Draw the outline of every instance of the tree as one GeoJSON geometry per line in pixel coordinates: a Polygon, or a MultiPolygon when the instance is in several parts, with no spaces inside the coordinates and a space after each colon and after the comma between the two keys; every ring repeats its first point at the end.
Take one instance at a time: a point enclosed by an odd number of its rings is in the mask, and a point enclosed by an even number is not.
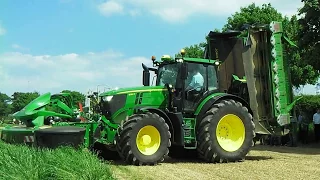
{"type": "Polygon", "coordinates": [[[9,104],[10,100],[11,100],[9,96],[3,93],[0,93],[0,117],[8,116],[9,113],[10,115],[11,109],[11,105],[9,104]]]}
{"type": "Polygon", "coordinates": [[[85,95],[77,91],[65,90],[63,90],[62,93],[70,93],[70,94],[72,98],[73,102],[72,101],[73,105],[74,105],[78,107],[78,103],[81,102],[83,104],[85,100],[85,95]]]}
{"type": "Polygon", "coordinates": [[[204,51],[206,44],[206,42],[202,42],[202,43],[192,45],[188,47],[186,47],[184,48],[186,53],[185,57],[196,58],[203,58],[204,56],[204,51]]]}
{"type": "Polygon", "coordinates": [[[296,105],[297,109],[302,110],[300,111],[305,112],[309,119],[312,119],[313,114],[315,113],[320,106],[320,95],[303,95],[301,96],[297,96],[296,98],[302,97],[303,98],[299,100],[296,105]]]}
{"type": "Polygon", "coordinates": [[[21,92],[14,92],[14,94],[12,96],[12,107],[13,113],[19,111],[28,104],[35,99],[41,95],[37,92],[29,92],[25,93],[21,92]]]}
{"type": "MultiPolygon", "coordinates": [[[[207,44],[207,42],[200,42],[202,43],[192,45],[188,47],[184,47],[186,53],[185,57],[194,58],[204,58],[204,51],[207,44]]],[[[220,32],[220,30],[216,28],[212,31],[216,32],[220,32]]]]}
{"type": "MultiPolygon", "coordinates": [[[[315,84],[317,82],[319,75],[318,71],[303,58],[301,57],[301,53],[300,48],[302,47],[295,48],[291,46],[287,43],[285,43],[284,46],[286,58],[289,59],[291,75],[291,79],[292,83],[295,87],[299,87],[301,85],[311,84],[315,84]]],[[[299,37],[298,35],[300,31],[301,27],[298,21],[297,16],[293,15],[289,21],[289,18],[285,17],[283,21],[283,25],[285,28],[285,35],[292,41],[296,44],[298,45],[299,43],[299,37]]]]}
{"type": "Polygon", "coordinates": [[[229,17],[228,16],[227,22],[222,29],[224,31],[229,30],[227,29],[234,30],[241,30],[242,26],[245,24],[253,24],[255,23],[268,24],[272,21],[282,21],[283,19],[282,14],[278,12],[275,8],[272,7],[270,3],[268,4],[263,4],[262,7],[256,6],[254,2],[246,7],[241,7],[239,12],[237,12],[229,17]]]}
{"type": "MultiPolygon", "coordinates": [[[[320,66],[320,61],[318,60],[320,56],[320,8],[320,4],[318,0],[303,0],[301,1],[305,4],[304,5],[299,11],[299,15],[303,16],[301,17],[303,18],[299,19],[299,23],[300,27],[298,35],[298,42],[300,49],[300,54],[302,58],[305,63],[311,65],[317,72],[317,74],[319,74],[320,66]]],[[[315,84],[316,82],[312,83],[315,84]]]]}

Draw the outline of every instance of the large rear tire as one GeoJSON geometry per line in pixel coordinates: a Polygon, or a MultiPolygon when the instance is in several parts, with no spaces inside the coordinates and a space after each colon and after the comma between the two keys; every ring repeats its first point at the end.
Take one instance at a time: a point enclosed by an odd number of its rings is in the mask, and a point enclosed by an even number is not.
{"type": "Polygon", "coordinates": [[[253,145],[253,139],[255,136],[255,132],[254,130],[255,126],[252,119],[252,115],[248,111],[248,109],[239,102],[232,100],[225,100],[213,105],[213,107],[206,113],[204,117],[199,123],[197,129],[197,137],[199,144],[197,149],[200,157],[206,161],[215,163],[218,162],[220,163],[225,162],[233,162],[242,161],[250,150],[253,145]]]}
{"type": "Polygon", "coordinates": [[[170,140],[171,136],[168,125],[162,117],[155,113],[148,112],[144,114],[136,114],[132,116],[119,127],[116,136],[116,144],[117,150],[120,156],[126,163],[136,165],[155,165],[163,161],[166,155],[168,155],[171,144],[170,140]]]}

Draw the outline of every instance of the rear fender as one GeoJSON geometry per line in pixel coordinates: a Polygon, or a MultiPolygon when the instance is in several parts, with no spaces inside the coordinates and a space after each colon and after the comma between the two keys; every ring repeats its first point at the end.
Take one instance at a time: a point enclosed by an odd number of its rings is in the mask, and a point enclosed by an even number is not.
{"type": "MultiPolygon", "coordinates": [[[[195,113],[197,122],[196,125],[196,129],[198,125],[198,124],[205,114],[212,106],[214,104],[226,99],[232,99],[241,103],[248,109],[249,113],[253,116],[253,112],[248,103],[243,99],[241,97],[230,94],[224,93],[220,93],[218,94],[212,94],[208,96],[202,101],[198,107],[196,112],[195,113]]],[[[271,134],[259,121],[258,119],[253,119],[253,121],[255,125],[255,129],[256,133],[263,134],[271,134]]]]}
{"type": "Polygon", "coordinates": [[[196,116],[196,129],[198,126],[198,122],[200,122],[200,120],[204,118],[204,116],[208,110],[212,107],[212,105],[222,101],[222,100],[229,99],[233,99],[240,102],[245,106],[246,106],[251,114],[252,114],[252,111],[248,103],[240,97],[231,94],[223,93],[213,93],[215,94],[211,94],[206,97],[201,101],[196,110],[194,115],[196,116]]]}
{"type": "Polygon", "coordinates": [[[249,105],[245,100],[240,97],[231,94],[223,93],[212,94],[208,96],[202,101],[201,102],[198,106],[196,111],[194,115],[198,116],[197,117],[197,122],[198,120],[198,119],[202,119],[205,114],[212,106],[214,104],[223,100],[228,99],[232,99],[240,102],[245,106],[246,106],[251,114],[253,113],[249,105]]]}

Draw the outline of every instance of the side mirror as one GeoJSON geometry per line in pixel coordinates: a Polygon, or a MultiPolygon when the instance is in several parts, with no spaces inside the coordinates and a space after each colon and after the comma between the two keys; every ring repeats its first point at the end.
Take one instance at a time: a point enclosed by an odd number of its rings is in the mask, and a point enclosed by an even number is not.
{"type": "Polygon", "coordinates": [[[149,86],[150,84],[150,72],[149,71],[145,71],[144,69],[143,74],[143,86],[149,86]]]}
{"type": "Polygon", "coordinates": [[[186,63],[182,63],[181,66],[181,76],[182,80],[183,80],[187,79],[188,73],[188,68],[186,63]]]}

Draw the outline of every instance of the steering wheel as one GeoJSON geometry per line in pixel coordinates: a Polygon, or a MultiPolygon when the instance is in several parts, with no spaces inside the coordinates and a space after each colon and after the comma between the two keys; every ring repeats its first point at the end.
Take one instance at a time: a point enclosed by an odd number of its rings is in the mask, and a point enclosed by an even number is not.
{"type": "MultiPolygon", "coordinates": [[[[191,91],[192,93],[192,91],[199,92],[195,89],[199,88],[202,88],[202,86],[198,85],[197,85],[191,89],[186,91],[186,99],[189,99],[191,91]]],[[[195,93],[194,93],[192,94],[197,94],[195,93]]]]}

